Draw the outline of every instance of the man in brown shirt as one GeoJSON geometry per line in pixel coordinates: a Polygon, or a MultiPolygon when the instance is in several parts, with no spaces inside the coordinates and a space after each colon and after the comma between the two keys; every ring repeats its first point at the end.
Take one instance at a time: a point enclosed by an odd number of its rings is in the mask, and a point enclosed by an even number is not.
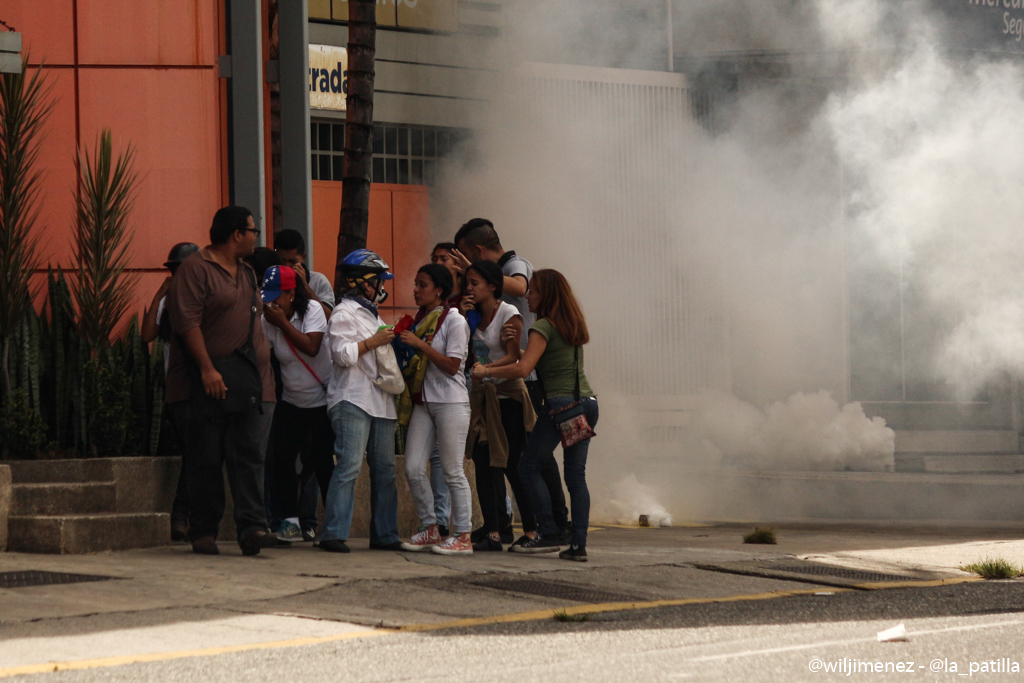
{"type": "Polygon", "coordinates": [[[167,376],[167,399],[173,413],[187,413],[190,426],[188,480],[190,517],[189,536],[195,553],[218,554],[216,540],[225,505],[222,468],[226,465],[234,506],[234,517],[240,546],[245,555],[257,555],[262,547],[277,545],[277,538],[268,532],[263,493],[265,450],[275,403],[275,386],[270,363],[270,349],[259,320],[261,304],[253,270],[240,259],[253,253],[258,233],[250,212],[242,207],[224,207],[215,214],[210,231],[211,244],[182,262],[169,289],[167,302],[173,333],[167,376]],[[206,397],[223,400],[232,390],[213,362],[228,357],[248,343],[251,332],[256,363],[262,383],[262,403],[253,397],[251,407],[238,412],[219,412],[217,401],[208,401],[206,397]]]}

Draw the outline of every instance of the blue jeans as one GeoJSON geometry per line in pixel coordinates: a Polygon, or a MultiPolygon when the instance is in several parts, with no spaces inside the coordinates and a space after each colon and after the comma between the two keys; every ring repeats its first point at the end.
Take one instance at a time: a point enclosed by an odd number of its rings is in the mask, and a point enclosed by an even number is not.
{"type": "Polygon", "coordinates": [[[331,478],[326,499],[324,523],[321,535],[322,540],[345,540],[349,539],[354,506],[355,483],[360,471],[364,453],[369,467],[371,516],[370,542],[374,544],[391,544],[399,541],[397,516],[398,496],[396,483],[395,420],[372,417],[354,404],[343,401],[330,408],[329,415],[336,438],[334,448],[337,462],[331,478]]]}
{"type": "MultiPolygon", "coordinates": [[[[561,440],[561,432],[549,415],[547,411],[565,407],[573,402],[573,397],[556,397],[547,399],[547,409],[540,412],[537,423],[527,441],[519,466],[519,472],[528,492],[537,521],[539,533],[543,536],[556,536],[558,529],[553,518],[551,498],[542,475],[542,470],[545,459],[551,456],[561,440]]],[[[586,439],[564,451],[564,478],[570,497],[573,545],[585,546],[589,522],[590,496],[585,477],[586,464],[590,439],[586,439]]],[[[582,398],[584,413],[591,427],[596,426],[599,415],[597,398],[582,398]]]]}
{"type": "Polygon", "coordinates": [[[450,526],[451,510],[451,497],[442,467],[439,447],[436,443],[430,456],[430,485],[432,490],[434,513],[438,524],[446,527],[450,526]]]}

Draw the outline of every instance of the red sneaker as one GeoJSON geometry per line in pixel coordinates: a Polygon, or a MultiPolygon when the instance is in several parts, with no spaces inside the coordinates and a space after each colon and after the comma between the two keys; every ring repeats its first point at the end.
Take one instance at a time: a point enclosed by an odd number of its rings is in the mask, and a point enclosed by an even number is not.
{"type": "Polygon", "coordinates": [[[429,551],[434,547],[441,543],[441,539],[437,525],[433,525],[422,530],[413,536],[410,542],[403,542],[401,545],[402,550],[413,552],[424,552],[429,551]]]}
{"type": "Polygon", "coordinates": [[[449,537],[442,543],[433,547],[432,551],[437,554],[448,555],[468,555],[473,554],[473,546],[468,534],[456,534],[449,537]]]}

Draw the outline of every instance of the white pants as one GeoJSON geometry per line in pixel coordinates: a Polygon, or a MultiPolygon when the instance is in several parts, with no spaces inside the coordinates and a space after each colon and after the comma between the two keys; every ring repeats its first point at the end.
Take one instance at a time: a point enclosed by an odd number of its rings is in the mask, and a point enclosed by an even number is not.
{"type": "Polygon", "coordinates": [[[414,406],[406,441],[406,474],[418,517],[423,527],[439,523],[435,516],[433,494],[427,470],[431,454],[436,444],[440,453],[441,467],[451,496],[452,526],[455,533],[468,533],[472,531],[472,513],[470,488],[463,467],[470,417],[469,403],[426,403],[414,406]]]}

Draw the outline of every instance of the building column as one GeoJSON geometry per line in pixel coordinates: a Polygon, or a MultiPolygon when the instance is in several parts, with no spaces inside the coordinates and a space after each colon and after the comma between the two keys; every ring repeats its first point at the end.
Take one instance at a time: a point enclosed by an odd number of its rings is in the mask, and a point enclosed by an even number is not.
{"type": "Polygon", "coordinates": [[[281,167],[283,227],[301,232],[307,245],[306,267],[314,269],[314,256],[312,222],[309,80],[308,13],[306,2],[285,1],[278,3],[279,69],[281,143],[281,167]]]}
{"type": "Polygon", "coordinates": [[[233,204],[248,208],[252,212],[256,228],[262,231],[260,242],[266,239],[264,119],[264,77],[263,62],[262,9],[260,0],[228,0],[230,25],[229,29],[231,65],[230,98],[231,109],[232,179],[233,204]]]}

